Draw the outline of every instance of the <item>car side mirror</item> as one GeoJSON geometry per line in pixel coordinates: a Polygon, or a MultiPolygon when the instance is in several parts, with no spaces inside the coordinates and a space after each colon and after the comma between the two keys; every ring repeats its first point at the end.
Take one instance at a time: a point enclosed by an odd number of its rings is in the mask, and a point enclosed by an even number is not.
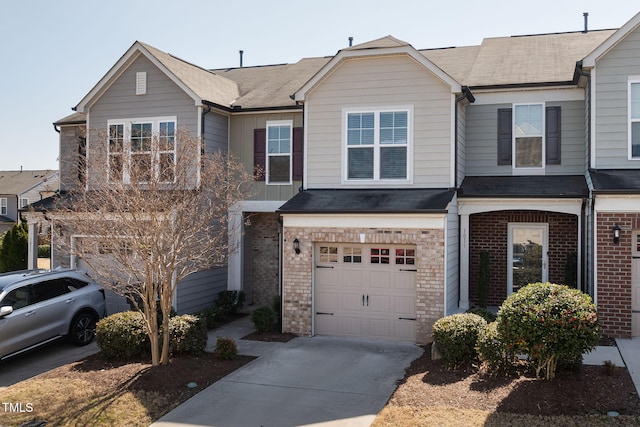
{"type": "Polygon", "coordinates": [[[4,306],[0,307],[0,318],[4,317],[12,313],[13,312],[13,308],[10,306],[4,306]]]}

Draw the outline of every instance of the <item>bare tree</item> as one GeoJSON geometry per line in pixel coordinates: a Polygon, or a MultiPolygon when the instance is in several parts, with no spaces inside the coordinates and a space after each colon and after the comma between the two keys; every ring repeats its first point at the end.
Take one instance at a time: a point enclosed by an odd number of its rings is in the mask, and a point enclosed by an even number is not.
{"type": "Polygon", "coordinates": [[[50,215],[54,222],[54,241],[58,249],[83,260],[104,285],[129,298],[143,315],[151,344],[152,365],[167,364],[169,359],[169,318],[177,283],[193,272],[225,265],[230,248],[228,236],[228,214],[234,204],[247,198],[251,191],[253,178],[238,161],[230,159],[225,152],[204,153],[201,141],[181,131],[164,134],[137,134],[137,140],[126,141],[111,129],[109,135],[94,134],[92,140],[106,142],[102,151],[98,149],[91,153],[85,188],[68,193],[50,215]]]}

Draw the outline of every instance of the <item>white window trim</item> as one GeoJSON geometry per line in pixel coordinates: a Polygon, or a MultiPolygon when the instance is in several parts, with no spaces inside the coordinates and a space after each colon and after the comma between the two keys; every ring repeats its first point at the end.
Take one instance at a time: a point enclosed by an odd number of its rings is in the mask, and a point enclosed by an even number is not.
{"type": "Polygon", "coordinates": [[[631,90],[632,84],[640,84],[640,76],[628,76],[627,93],[627,102],[628,118],[627,122],[628,132],[628,160],[635,161],[639,161],[640,157],[632,157],[632,123],[636,122],[640,122],[640,118],[634,119],[632,118],[631,109],[631,90]]]}
{"type": "Polygon", "coordinates": [[[0,215],[7,215],[8,213],[8,199],[6,198],[0,198],[0,215]]]}
{"type": "Polygon", "coordinates": [[[512,106],[512,175],[541,175],[545,174],[546,164],[546,104],[543,102],[533,102],[529,103],[514,103],[512,106]],[[541,138],[542,152],[541,167],[516,167],[517,158],[516,145],[516,133],[515,131],[516,115],[515,111],[517,106],[526,106],[529,105],[541,105],[542,109],[542,120],[543,126],[541,138]]]}
{"type": "Polygon", "coordinates": [[[369,186],[373,183],[382,186],[392,186],[400,184],[413,184],[413,145],[414,133],[413,129],[414,111],[413,105],[392,105],[390,106],[376,106],[350,107],[342,109],[342,184],[353,186],[369,186]],[[404,179],[379,179],[380,165],[379,120],[380,112],[401,112],[403,111],[408,113],[407,122],[407,177],[404,179]],[[374,142],[373,146],[374,152],[374,179],[348,179],[348,115],[354,113],[374,113],[374,142]]]}
{"type": "MultiPolygon", "coordinates": [[[[129,172],[131,165],[131,124],[152,123],[152,132],[155,136],[159,134],[160,126],[160,122],[173,122],[177,137],[177,116],[161,116],[159,117],[117,119],[107,120],[107,180],[111,182],[109,159],[110,154],[108,141],[109,135],[109,127],[113,125],[123,125],[123,147],[122,160],[123,176],[122,178],[124,183],[130,183],[130,177],[129,172]]],[[[153,161],[153,173],[157,175],[159,172],[160,151],[158,146],[158,142],[155,137],[152,141],[151,153],[153,161]]],[[[174,141],[174,168],[176,167],[177,153],[176,141],[174,141]]],[[[174,183],[175,181],[175,173],[174,175],[174,183]]]]}
{"type": "Polygon", "coordinates": [[[147,73],[143,71],[144,72],[136,72],[136,95],[146,95],[147,93],[147,73]]]}
{"type": "Polygon", "coordinates": [[[279,185],[292,185],[293,153],[293,120],[279,120],[277,121],[266,121],[265,150],[265,183],[268,185],[278,186],[279,185]],[[289,153],[278,153],[270,154],[268,145],[269,135],[269,128],[276,126],[289,126],[289,133],[290,131],[289,140],[290,140],[289,153]],[[289,177],[288,181],[276,182],[270,182],[270,164],[269,160],[271,156],[278,157],[289,156],[289,177]]]}
{"type": "Polygon", "coordinates": [[[29,204],[29,199],[25,197],[21,197],[19,200],[19,204],[21,209],[27,207],[29,204]]]}

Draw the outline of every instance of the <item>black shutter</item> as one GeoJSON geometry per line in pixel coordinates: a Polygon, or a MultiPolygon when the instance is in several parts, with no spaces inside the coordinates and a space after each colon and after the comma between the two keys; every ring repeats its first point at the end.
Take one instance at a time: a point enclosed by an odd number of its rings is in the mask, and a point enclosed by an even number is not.
{"type": "Polygon", "coordinates": [[[265,181],[266,169],[266,128],[260,129],[254,129],[254,175],[256,175],[256,181],[265,181]]]}
{"type": "Polygon", "coordinates": [[[498,110],[497,131],[497,165],[512,165],[512,108],[503,108],[498,110]]]}
{"type": "Polygon", "coordinates": [[[555,107],[546,107],[546,133],[545,137],[546,143],[546,164],[561,164],[561,110],[559,106],[555,107]]]}
{"type": "Polygon", "coordinates": [[[303,151],[304,147],[303,140],[303,127],[294,127],[293,130],[293,156],[292,163],[293,167],[292,180],[295,181],[302,181],[303,177],[303,151]]]}

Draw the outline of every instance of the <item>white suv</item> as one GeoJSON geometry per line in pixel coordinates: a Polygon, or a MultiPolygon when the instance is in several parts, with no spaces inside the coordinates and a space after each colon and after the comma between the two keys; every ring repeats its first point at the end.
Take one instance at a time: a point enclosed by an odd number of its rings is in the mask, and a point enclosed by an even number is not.
{"type": "Polygon", "coordinates": [[[103,288],[85,274],[74,270],[57,270],[49,271],[35,270],[0,274],[0,360],[10,357],[60,338],[67,337],[73,344],[81,346],[88,344],[94,339],[96,322],[105,315],[105,294],[103,288]]]}

